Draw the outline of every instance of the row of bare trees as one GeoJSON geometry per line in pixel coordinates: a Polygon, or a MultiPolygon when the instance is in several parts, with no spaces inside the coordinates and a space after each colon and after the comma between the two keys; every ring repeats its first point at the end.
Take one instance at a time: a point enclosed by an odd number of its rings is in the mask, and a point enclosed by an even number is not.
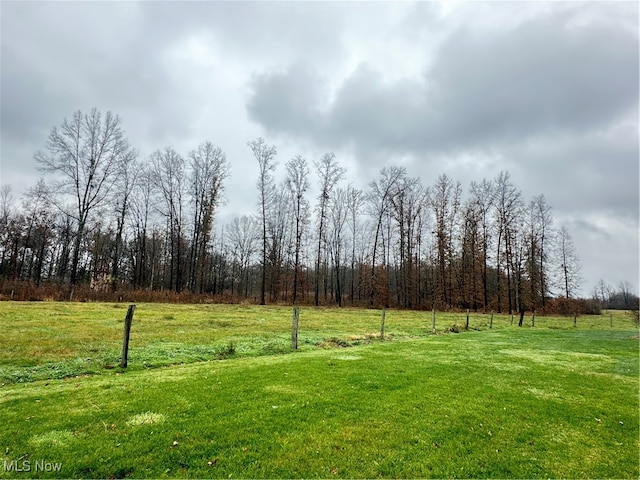
{"type": "Polygon", "coordinates": [[[275,302],[400,306],[408,308],[464,308],[502,311],[543,310],[552,296],[574,297],[580,286],[580,265],[567,229],[555,227],[552,209],[541,194],[527,202],[506,171],[493,178],[471,183],[467,190],[445,174],[429,186],[400,167],[388,166],[362,191],[346,181],[346,172],[332,152],[311,163],[299,155],[286,162],[283,182],[276,182],[277,149],[260,138],[247,144],[257,164],[257,215],[236,217],[226,225],[213,225],[230,169],[223,150],[205,141],[184,156],[167,146],[142,160],[126,139],[119,117],[93,110],[87,114],[79,112],[52,130],[44,150],[34,157],[47,177],[27,192],[18,208],[11,199],[10,189],[4,186],[0,200],[0,278],[61,284],[88,284],[97,289],[161,289],[218,295],[260,303],[275,302]],[[308,198],[312,183],[317,187],[317,199],[308,198]]]}

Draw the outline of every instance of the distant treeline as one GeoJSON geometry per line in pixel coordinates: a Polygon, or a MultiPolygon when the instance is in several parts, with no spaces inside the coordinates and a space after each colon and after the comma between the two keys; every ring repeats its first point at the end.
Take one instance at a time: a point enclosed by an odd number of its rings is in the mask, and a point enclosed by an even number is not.
{"type": "MultiPolygon", "coordinates": [[[[552,209],[542,194],[527,201],[506,172],[472,184],[466,189],[446,175],[440,175],[433,185],[424,185],[420,178],[410,177],[403,167],[386,167],[365,191],[352,187],[334,154],[328,153],[311,164],[300,155],[286,162],[286,177],[280,184],[274,178],[277,150],[260,139],[249,142],[247,152],[256,158],[256,195],[245,202],[256,206],[256,215],[242,216],[214,229],[214,220],[230,170],[224,151],[210,142],[202,143],[184,157],[169,146],[141,160],[126,139],[118,117],[94,110],[87,114],[79,112],[52,130],[44,150],[35,157],[45,176],[16,205],[6,185],[0,195],[0,275],[3,296],[64,299],[82,294],[87,299],[122,297],[173,301],[213,299],[219,301],[460,309],[505,312],[525,310],[550,311],[575,298],[580,286],[580,265],[567,228],[555,226],[552,209]],[[309,199],[310,182],[318,184],[319,196],[309,199]]],[[[594,294],[588,309],[621,305],[610,287],[594,294]]]]}

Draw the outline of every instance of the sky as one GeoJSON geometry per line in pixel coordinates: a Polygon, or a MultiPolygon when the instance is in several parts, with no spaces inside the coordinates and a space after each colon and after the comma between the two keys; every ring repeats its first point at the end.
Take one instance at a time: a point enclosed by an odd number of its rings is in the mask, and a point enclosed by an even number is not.
{"type": "Polygon", "coordinates": [[[490,179],[506,169],[526,201],[542,193],[554,210],[556,227],[567,226],[582,264],[582,294],[587,296],[600,278],[614,286],[626,280],[639,292],[639,4],[635,2],[158,2],[23,2],[3,0],[0,4],[1,39],[0,92],[0,185],[10,185],[17,198],[41,177],[33,155],[44,148],[49,131],[77,111],[89,112],[93,107],[120,115],[128,138],[144,162],[154,150],[170,146],[185,156],[206,139],[223,149],[232,168],[226,184],[226,202],[217,215],[220,224],[256,209],[258,169],[247,142],[261,136],[278,148],[279,176],[288,160],[299,154],[311,161],[333,151],[355,185],[365,189],[384,166],[401,165],[428,186],[445,173],[468,189],[469,182],[490,179]]]}

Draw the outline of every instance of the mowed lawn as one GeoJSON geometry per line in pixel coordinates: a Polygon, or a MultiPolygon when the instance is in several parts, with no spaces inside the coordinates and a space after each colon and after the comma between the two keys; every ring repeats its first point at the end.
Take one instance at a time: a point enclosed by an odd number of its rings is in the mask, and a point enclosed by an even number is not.
{"type": "MultiPolygon", "coordinates": [[[[117,364],[126,305],[88,304],[24,304],[5,302],[0,305],[2,336],[0,407],[0,445],[3,455],[0,478],[57,477],[344,478],[454,478],[639,478],[639,364],[638,331],[621,315],[611,329],[609,316],[580,318],[575,329],[572,319],[536,319],[536,327],[511,326],[509,316],[494,317],[494,328],[489,330],[489,316],[471,316],[469,332],[431,335],[431,312],[386,312],[386,341],[379,339],[380,312],[372,310],[302,309],[300,324],[301,350],[289,351],[290,307],[138,305],[131,334],[131,368],[125,372],[113,367],[117,364]],[[74,365],[95,368],[95,374],[69,377],[74,365]]],[[[464,324],[466,316],[437,314],[438,332],[464,324]]]]}

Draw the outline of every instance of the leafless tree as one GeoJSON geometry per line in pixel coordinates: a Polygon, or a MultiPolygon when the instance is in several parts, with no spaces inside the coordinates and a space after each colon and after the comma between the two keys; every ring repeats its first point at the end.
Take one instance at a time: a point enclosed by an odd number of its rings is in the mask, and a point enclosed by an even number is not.
{"type": "Polygon", "coordinates": [[[613,293],[613,287],[606,283],[604,279],[600,279],[594,287],[592,293],[592,298],[598,302],[599,302],[601,308],[605,309],[609,308],[610,299],[613,293]]]}
{"type": "Polygon", "coordinates": [[[163,150],[154,152],[151,156],[151,160],[154,183],[163,205],[158,209],[167,221],[167,231],[169,238],[170,257],[169,262],[169,272],[167,286],[177,292],[181,291],[183,286],[184,260],[184,228],[185,216],[184,207],[186,188],[186,180],[185,161],[172,147],[167,147],[163,150]]]}
{"type": "MultiPolygon", "coordinates": [[[[120,159],[129,154],[131,148],[124,135],[120,118],[108,111],[104,116],[95,107],[87,115],[78,110],[70,120],[65,118],[59,129],[54,126],[46,142],[46,152],[36,152],[35,159],[41,171],[56,175],[57,179],[53,181],[52,188],[58,192],[73,195],[75,206],[73,212],[66,212],[77,221],[70,279],[72,284],[78,283],[77,273],[81,247],[90,214],[107,200],[113,187],[120,159]]],[[[56,202],[58,208],[64,209],[64,203],[56,202]]]]}
{"type": "Polygon", "coordinates": [[[481,211],[476,200],[472,197],[465,204],[462,209],[462,213],[463,223],[461,235],[461,243],[459,285],[462,302],[464,308],[472,308],[477,311],[480,298],[478,290],[478,268],[482,258],[482,250],[483,244],[482,240],[481,225],[482,220],[481,211]]]}
{"type": "Polygon", "coordinates": [[[292,159],[286,164],[287,172],[286,182],[293,202],[293,208],[294,234],[295,238],[294,242],[294,266],[293,264],[294,275],[292,297],[292,303],[296,306],[298,298],[300,259],[303,235],[308,224],[309,208],[309,204],[305,196],[309,186],[308,178],[309,170],[306,160],[298,155],[292,159]]]}
{"type": "Polygon", "coordinates": [[[451,306],[453,301],[452,295],[453,285],[453,263],[455,231],[457,216],[460,204],[461,189],[459,182],[455,183],[446,175],[441,175],[431,191],[430,204],[434,214],[438,269],[438,284],[440,288],[440,299],[443,305],[451,306]]]}
{"type": "Polygon", "coordinates": [[[550,242],[554,218],[551,206],[547,202],[543,194],[533,198],[528,206],[528,216],[527,220],[528,234],[528,249],[527,258],[530,286],[530,294],[532,306],[534,307],[539,304],[544,311],[546,305],[547,289],[547,280],[546,276],[547,270],[549,244],[550,242]]]}
{"type": "Polygon", "coordinates": [[[12,208],[13,198],[12,191],[12,187],[9,185],[2,185],[0,188],[0,222],[6,223],[10,215],[12,208]]]}
{"type": "Polygon", "coordinates": [[[251,287],[250,266],[258,249],[256,244],[260,238],[259,227],[254,217],[244,215],[233,219],[227,230],[227,234],[231,245],[234,261],[238,266],[238,293],[249,297],[251,287]]]}
{"type": "Polygon", "coordinates": [[[281,293],[283,268],[286,254],[286,248],[289,243],[290,233],[289,214],[291,207],[291,198],[285,184],[281,184],[276,187],[273,199],[273,204],[267,220],[267,236],[268,240],[267,249],[267,264],[269,268],[268,280],[270,293],[270,298],[273,302],[278,299],[281,293]]]}
{"type": "Polygon", "coordinates": [[[329,203],[329,248],[333,270],[333,276],[335,283],[335,300],[338,306],[342,306],[343,302],[344,288],[345,281],[344,277],[343,258],[345,254],[344,249],[344,227],[348,217],[348,189],[338,188],[333,194],[329,203]]]}
{"type": "Polygon", "coordinates": [[[260,216],[262,227],[262,277],[260,297],[260,304],[265,305],[266,274],[267,262],[267,222],[269,210],[271,207],[275,193],[275,186],[273,176],[273,172],[276,166],[275,156],[277,152],[276,147],[267,145],[262,137],[247,143],[250,148],[259,165],[259,177],[257,182],[257,186],[259,194],[260,216]]]}
{"type": "Polygon", "coordinates": [[[154,183],[152,169],[147,165],[139,165],[137,176],[131,201],[131,212],[133,220],[133,226],[135,233],[132,248],[132,258],[133,284],[135,288],[144,287],[153,288],[156,258],[152,255],[149,257],[149,246],[153,248],[153,239],[155,235],[150,239],[148,235],[152,218],[152,200],[154,189],[154,183]]]}
{"type": "Polygon", "coordinates": [[[125,223],[131,207],[131,199],[140,171],[139,167],[136,163],[137,151],[130,149],[119,159],[117,167],[118,174],[115,183],[113,198],[115,209],[116,230],[112,258],[111,286],[113,291],[117,290],[117,285],[119,281],[122,246],[123,246],[123,235],[125,223]]]}
{"type": "Polygon", "coordinates": [[[522,194],[512,183],[508,172],[502,171],[494,181],[495,189],[494,205],[496,220],[497,240],[496,263],[497,295],[498,313],[502,309],[502,293],[501,286],[502,272],[506,272],[508,304],[510,314],[513,308],[512,272],[514,251],[513,244],[515,242],[516,222],[522,211],[522,194]]]}
{"type": "Polygon", "coordinates": [[[481,241],[482,260],[481,258],[482,265],[481,269],[483,298],[483,310],[486,314],[488,306],[488,253],[491,240],[490,234],[491,230],[491,219],[490,214],[493,204],[495,196],[493,182],[483,179],[480,183],[472,182],[471,184],[472,200],[480,218],[481,234],[480,243],[481,241]]]}
{"type": "Polygon", "coordinates": [[[562,289],[564,296],[568,299],[573,297],[579,289],[581,284],[581,278],[580,274],[581,268],[575,248],[568,229],[563,225],[557,235],[556,252],[560,269],[558,279],[558,286],[562,289]]]}
{"type": "Polygon", "coordinates": [[[358,217],[364,201],[362,191],[350,185],[347,191],[347,196],[349,220],[349,226],[351,233],[351,265],[350,288],[350,301],[353,302],[355,297],[355,281],[356,275],[355,271],[356,261],[356,250],[358,226],[358,217]]]}
{"type": "MultiPolygon", "coordinates": [[[[333,153],[327,153],[322,156],[320,160],[314,163],[319,180],[320,192],[317,207],[318,237],[316,261],[314,301],[315,306],[319,306],[320,276],[320,269],[323,259],[323,246],[326,245],[325,230],[327,212],[332,190],[344,175],[345,169],[340,167],[333,153]]],[[[325,293],[326,291],[326,280],[325,282],[325,293]]]]}
{"type": "Polygon", "coordinates": [[[35,186],[29,189],[23,200],[22,209],[24,216],[26,229],[24,243],[24,248],[19,269],[24,274],[24,278],[32,279],[38,286],[42,278],[49,244],[53,241],[55,224],[55,213],[52,208],[51,201],[51,193],[43,179],[39,179],[35,186]]]}
{"type": "Polygon", "coordinates": [[[398,248],[399,262],[397,286],[399,301],[402,305],[409,308],[413,306],[418,288],[418,279],[415,274],[415,268],[418,263],[416,253],[421,237],[421,218],[428,203],[428,189],[424,188],[419,178],[415,177],[409,177],[405,174],[401,176],[395,184],[394,190],[390,198],[391,212],[397,226],[399,242],[398,248]]]}
{"type": "Polygon", "coordinates": [[[8,245],[9,233],[9,224],[12,212],[13,195],[11,194],[12,189],[10,185],[3,185],[0,188],[0,247],[2,251],[0,258],[0,269],[4,264],[9,251],[8,245]]]}
{"type": "Polygon", "coordinates": [[[373,306],[377,287],[376,268],[376,263],[379,244],[383,229],[383,223],[385,218],[388,214],[391,204],[390,199],[394,192],[398,181],[406,174],[406,168],[393,166],[382,168],[379,180],[371,182],[370,189],[367,193],[366,197],[369,213],[374,218],[375,232],[373,238],[373,244],[371,258],[371,268],[369,301],[371,306],[373,306]]]}
{"type": "MultiPolygon", "coordinates": [[[[509,262],[509,270],[508,281],[511,280],[509,287],[512,293],[509,298],[514,310],[519,312],[527,309],[527,305],[525,299],[525,294],[531,292],[531,286],[527,289],[525,285],[527,281],[531,282],[531,274],[526,267],[528,250],[529,246],[526,225],[526,220],[522,213],[514,221],[510,230],[510,238],[509,249],[510,255],[506,258],[509,262]]],[[[535,304],[531,303],[528,307],[532,310],[535,309],[535,304]]]]}
{"type": "Polygon", "coordinates": [[[194,211],[190,261],[190,273],[189,284],[192,292],[203,293],[204,281],[207,250],[209,246],[215,211],[220,203],[224,187],[224,180],[229,176],[229,166],[224,153],[220,148],[208,141],[201,144],[189,153],[191,171],[190,186],[191,199],[194,211]]]}
{"type": "Polygon", "coordinates": [[[632,288],[631,284],[627,281],[621,281],[618,286],[618,290],[622,298],[625,309],[629,310],[633,307],[632,302],[634,296],[632,293],[632,288]]]}

